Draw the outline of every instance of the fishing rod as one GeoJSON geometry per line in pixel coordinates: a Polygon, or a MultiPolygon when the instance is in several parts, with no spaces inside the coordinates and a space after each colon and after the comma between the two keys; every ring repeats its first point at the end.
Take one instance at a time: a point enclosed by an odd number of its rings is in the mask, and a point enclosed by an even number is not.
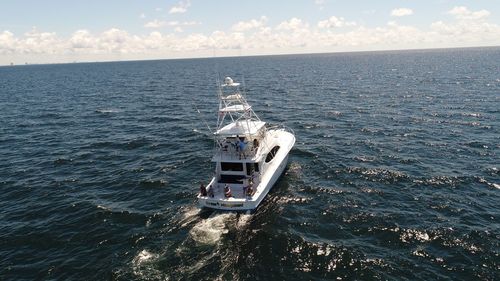
{"type": "Polygon", "coordinates": [[[198,113],[205,124],[208,129],[213,136],[213,132],[208,123],[201,115],[201,113],[197,106],[196,107],[196,103],[195,103],[193,98],[191,96],[191,100],[194,107],[198,113]]]}

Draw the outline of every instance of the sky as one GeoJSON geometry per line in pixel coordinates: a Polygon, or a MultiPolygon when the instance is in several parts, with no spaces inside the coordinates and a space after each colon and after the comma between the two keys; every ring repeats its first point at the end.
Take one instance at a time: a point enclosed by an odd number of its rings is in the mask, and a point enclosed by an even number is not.
{"type": "Polygon", "coordinates": [[[465,0],[461,1],[441,0],[401,0],[397,1],[387,0],[368,1],[350,0],[263,0],[242,1],[218,0],[48,0],[1,0],[0,5],[0,65],[18,64],[157,59],[311,53],[437,48],[487,46],[500,46],[500,0],[465,0]]]}

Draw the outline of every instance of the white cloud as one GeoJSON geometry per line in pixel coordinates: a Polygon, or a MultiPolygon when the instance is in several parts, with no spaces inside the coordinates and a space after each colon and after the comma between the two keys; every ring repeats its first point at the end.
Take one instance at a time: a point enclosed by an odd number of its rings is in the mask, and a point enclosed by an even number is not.
{"type": "Polygon", "coordinates": [[[139,17],[142,19],[145,19],[146,17],[145,13],[141,13],[139,17]]]}
{"type": "Polygon", "coordinates": [[[170,10],[169,9],[169,14],[183,13],[187,12],[187,10],[191,5],[191,1],[189,0],[183,0],[179,2],[178,1],[177,5],[172,6],[170,10]]]}
{"type": "Polygon", "coordinates": [[[319,8],[319,10],[324,10],[324,5],[326,2],[326,0],[314,0],[315,6],[316,4],[319,8]]]}
{"type": "Polygon", "coordinates": [[[490,14],[490,12],[486,10],[474,11],[476,12],[470,11],[467,7],[461,6],[457,6],[447,12],[450,14],[461,20],[476,20],[483,19],[487,18],[490,14]]]}
{"type": "Polygon", "coordinates": [[[95,44],[95,40],[92,36],[88,30],[79,30],[75,32],[74,32],[70,38],[69,41],[71,47],[75,49],[83,49],[87,48],[87,49],[91,48],[96,45],[95,44]]]}
{"type": "Polygon", "coordinates": [[[152,21],[145,24],[144,27],[149,28],[158,28],[166,26],[189,26],[196,25],[200,24],[200,22],[192,21],[186,21],[182,22],[176,21],[160,21],[156,19],[152,21]]]}
{"type": "Polygon", "coordinates": [[[142,38],[141,42],[135,46],[138,50],[142,50],[145,52],[149,52],[159,50],[163,47],[165,47],[162,45],[167,43],[171,40],[171,36],[165,36],[160,33],[160,32],[156,31],[152,32],[148,35],[142,38]]]}
{"type": "Polygon", "coordinates": [[[155,20],[148,22],[145,24],[144,23],[144,27],[149,28],[158,28],[163,26],[167,23],[164,21],[160,21],[156,19],[155,20]]]}
{"type": "Polygon", "coordinates": [[[278,30],[296,30],[308,28],[308,24],[303,22],[301,19],[295,17],[293,18],[289,19],[291,20],[281,22],[276,28],[278,30]]]}
{"type": "Polygon", "coordinates": [[[347,22],[343,17],[339,17],[331,16],[330,18],[322,21],[319,21],[317,25],[320,28],[336,28],[343,27],[354,26],[357,24],[354,22],[347,22]]]}
{"type": "Polygon", "coordinates": [[[252,19],[248,21],[241,21],[233,25],[231,29],[238,32],[242,32],[250,30],[257,28],[261,28],[264,27],[267,21],[267,17],[261,15],[260,19],[252,19]]]}
{"type": "Polygon", "coordinates": [[[391,16],[400,17],[411,15],[413,14],[413,10],[408,8],[396,8],[398,9],[393,9],[391,12],[391,16]]]}
{"type": "Polygon", "coordinates": [[[205,33],[187,33],[184,27],[201,24],[195,21],[152,21],[151,26],[171,27],[161,32],[155,31],[148,34],[136,35],[115,27],[100,33],[94,33],[85,29],[77,30],[69,36],[62,36],[52,32],[39,31],[35,28],[24,34],[17,35],[7,30],[0,31],[0,64],[21,63],[28,61],[47,62],[111,60],[131,59],[211,56],[216,49],[223,55],[236,55],[244,49],[244,54],[264,54],[341,51],[443,47],[452,47],[500,45],[500,25],[488,22],[484,12],[480,13],[460,8],[449,11],[459,20],[452,19],[437,21],[424,28],[398,24],[395,20],[377,27],[368,27],[359,23],[355,25],[340,17],[331,17],[312,26],[302,18],[292,18],[271,26],[267,18],[239,22],[222,30],[205,33]],[[348,30],[336,27],[351,26],[348,30]],[[482,20],[467,20],[473,18],[482,20]]]}
{"type": "Polygon", "coordinates": [[[182,22],[181,25],[185,26],[200,25],[201,23],[202,22],[194,21],[184,21],[186,22],[182,22]]]}
{"type": "Polygon", "coordinates": [[[12,53],[16,51],[16,46],[18,43],[18,39],[14,37],[14,34],[9,31],[5,31],[1,33],[0,34],[0,54],[8,54],[12,53]]]}
{"type": "Polygon", "coordinates": [[[500,26],[482,21],[460,21],[456,23],[448,23],[441,21],[431,23],[431,31],[430,33],[435,35],[435,41],[439,43],[471,44],[471,42],[477,45],[500,45],[500,26]]]}
{"type": "Polygon", "coordinates": [[[166,24],[164,25],[171,26],[188,26],[199,25],[200,23],[201,22],[191,21],[186,21],[182,22],[176,21],[169,21],[164,23],[166,24]]]}
{"type": "Polygon", "coordinates": [[[28,53],[37,53],[37,54],[45,52],[51,54],[57,52],[58,47],[61,43],[61,39],[58,38],[55,32],[39,32],[37,28],[33,26],[33,29],[25,34],[25,39],[21,43],[22,51],[28,53]]]}
{"type": "Polygon", "coordinates": [[[127,53],[128,51],[126,47],[133,37],[129,35],[126,31],[115,28],[110,29],[110,30],[103,32],[99,39],[99,42],[102,49],[114,52],[114,51],[127,53]]]}

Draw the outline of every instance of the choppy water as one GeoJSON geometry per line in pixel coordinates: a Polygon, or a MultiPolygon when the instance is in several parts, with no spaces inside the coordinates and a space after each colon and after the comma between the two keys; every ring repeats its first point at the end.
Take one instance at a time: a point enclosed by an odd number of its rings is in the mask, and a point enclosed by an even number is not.
{"type": "Polygon", "coordinates": [[[500,280],[500,181],[499,172],[500,48],[232,58],[0,67],[0,280],[67,279],[96,280],[103,279],[126,280],[296,280],[402,279],[500,280]],[[249,100],[263,120],[287,125],[295,130],[297,141],[287,171],[254,215],[199,211],[195,199],[199,180],[207,181],[212,174],[210,159],[212,141],[193,104],[200,109],[202,117],[213,124],[216,117],[215,70],[241,81],[244,76],[249,100]]]}

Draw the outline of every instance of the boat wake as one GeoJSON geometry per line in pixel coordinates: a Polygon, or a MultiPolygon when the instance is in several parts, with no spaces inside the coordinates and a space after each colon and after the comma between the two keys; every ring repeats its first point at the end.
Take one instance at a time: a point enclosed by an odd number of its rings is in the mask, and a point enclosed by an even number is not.
{"type": "Polygon", "coordinates": [[[201,209],[196,207],[189,207],[191,208],[187,208],[182,214],[182,216],[180,219],[178,223],[179,224],[181,228],[183,228],[187,226],[197,220],[201,211],[201,209]]]}
{"type": "Polygon", "coordinates": [[[242,214],[240,215],[239,215],[236,226],[238,230],[239,229],[242,229],[246,227],[249,223],[252,217],[252,215],[250,214],[242,214]]]}
{"type": "Polygon", "coordinates": [[[155,268],[155,265],[160,255],[152,253],[144,249],[136,255],[132,262],[132,270],[135,278],[146,279],[157,279],[162,276],[162,273],[155,268]]]}
{"type": "Polygon", "coordinates": [[[287,174],[293,175],[293,176],[297,178],[301,178],[303,173],[303,168],[301,164],[297,162],[291,162],[288,168],[287,174]]]}
{"type": "Polygon", "coordinates": [[[230,223],[234,223],[236,219],[236,213],[213,213],[210,217],[195,224],[189,232],[190,238],[198,243],[208,245],[215,245],[222,239],[223,235],[229,233],[229,227],[230,223]]]}
{"type": "Polygon", "coordinates": [[[134,259],[133,262],[133,264],[138,266],[152,260],[154,260],[158,258],[158,255],[150,252],[144,249],[140,252],[137,255],[134,259]]]}

